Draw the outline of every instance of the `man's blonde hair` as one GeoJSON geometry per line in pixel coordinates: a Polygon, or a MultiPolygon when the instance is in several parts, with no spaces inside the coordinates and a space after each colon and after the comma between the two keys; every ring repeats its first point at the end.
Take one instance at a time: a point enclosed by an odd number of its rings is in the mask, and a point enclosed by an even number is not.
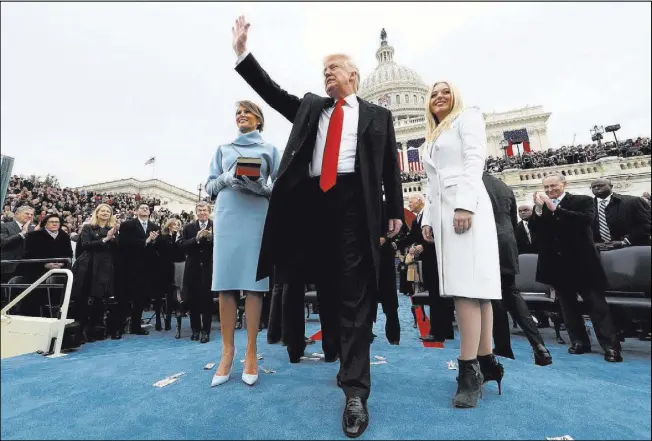
{"type": "Polygon", "coordinates": [[[332,54],[326,56],[323,61],[323,64],[325,64],[329,61],[335,59],[339,59],[345,61],[344,65],[348,73],[354,73],[354,77],[353,84],[354,93],[357,93],[359,87],[360,79],[360,74],[359,70],[357,66],[353,61],[351,57],[345,54],[332,54]]]}
{"type": "Polygon", "coordinates": [[[426,144],[436,141],[442,131],[450,127],[451,122],[464,110],[461,94],[455,85],[448,81],[438,81],[431,86],[425,100],[426,139],[426,144]],[[437,121],[430,109],[430,100],[435,87],[440,84],[446,84],[451,92],[452,107],[450,113],[441,121],[437,121]]]}

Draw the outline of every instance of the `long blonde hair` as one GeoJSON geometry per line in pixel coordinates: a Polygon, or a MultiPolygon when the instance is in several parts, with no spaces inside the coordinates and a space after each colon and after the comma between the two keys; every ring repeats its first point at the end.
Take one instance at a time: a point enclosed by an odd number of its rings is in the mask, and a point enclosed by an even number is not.
{"type": "MultiPolygon", "coordinates": [[[[170,235],[170,229],[172,225],[178,223],[181,227],[181,223],[179,219],[175,218],[170,218],[165,224],[161,231],[163,235],[170,235]]],[[[180,230],[179,233],[177,234],[180,234],[180,230]]]]}
{"type": "Polygon", "coordinates": [[[442,131],[450,127],[451,122],[464,110],[463,101],[458,88],[452,83],[448,81],[437,81],[430,88],[425,101],[426,138],[426,144],[433,142],[438,138],[442,131]],[[450,113],[441,121],[437,122],[430,109],[430,102],[434,88],[439,84],[447,84],[451,93],[452,107],[450,113]]]}
{"type": "Polygon", "coordinates": [[[111,206],[105,203],[100,203],[94,210],[91,217],[90,225],[95,226],[99,226],[99,220],[97,214],[102,207],[107,207],[111,211],[111,215],[107,223],[108,228],[113,228],[116,224],[116,219],[113,214],[113,210],[111,206]]]}

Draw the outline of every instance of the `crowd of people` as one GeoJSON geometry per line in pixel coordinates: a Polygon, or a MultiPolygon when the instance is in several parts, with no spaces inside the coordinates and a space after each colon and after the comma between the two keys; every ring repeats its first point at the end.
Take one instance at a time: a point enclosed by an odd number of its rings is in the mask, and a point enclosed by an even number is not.
{"type": "Polygon", "coordinates": [[[508,157],[496,157],[489,156],[486,161],[486,167],[489,172],[500,172],[506,169],[527,169],[579,163],[592,162],[608,156],[625,157],[645,155],[651,155],[650,137],[633,139],[628,139],[619,143],[609,142],[597,144],[570,146],[563,146],[557,149],[549,149],[545,151],[528,152],[508,157]]]}
{"type": "Polygon", "coordinates": [[[194,220],[196,216],[191,212],[173,213],[162,205],[159,198],[144,197],[139,194],[127,193],[105,193],[67,188],[61,188],[56,177],[48,176],[44,177],[34,176],[20,176],[14,175],[10,179],[6,196],[3,206],[2,221],[7,222],[12,220],[16,209],[23,205],[30,205],[35,211],[35,220],[40,222],[44,217],[50,214],[55,214],[59,216],[63,225],[74,235],[80,234],[84,224],[89,222],[94,209],[101,203],[109,205],[114,211],[117,220],[121,222],[134,218],[139,203],[145,203],[151,207],[151,219],[160,226],[173,217],[180,220],[183,225],[194,220]]]}
{"type": "MultiPolygon", "coordinates": [[[[625,157],[647,155],[651,154],[650,137],[640,137],[634,140],[628,139],[617,144],[612,141],[600,144],[581,145],[571,146],[563,146],[557,149],[550,148],[546,151],[533,151],[511,156],[496,157],[488,156],[485,165],[486,169],[491,173],[496,173],[508,169],[527,169],[579,163],[592,162],[608,156],[625,157]]],[[[401,176],[402,183],[419,182],[426,178],[426,172],[412,172],[402,171],[401,176]]]]}

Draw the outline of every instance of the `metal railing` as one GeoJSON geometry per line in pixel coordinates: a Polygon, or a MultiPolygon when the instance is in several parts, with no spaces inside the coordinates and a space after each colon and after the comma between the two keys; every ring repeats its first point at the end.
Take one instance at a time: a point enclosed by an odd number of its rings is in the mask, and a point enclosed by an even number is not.
{"type": "MultiPolygon", "coordinates": [[[[68,269],[50,269],[37,280],[28,285],[27,289],[21,293],[14,299],[7,304],[0,312],[3,320],[9,319],[7,312],[37,288],[52,275],[60,274],[65,275],[67,279],[65,284],[64,297],[60,308],[58,320],[59,322],[59,328],[57,334],[54,351],[49,357],[55,358],[67,355],[61,353],[66,322],[72,289],[73,275],[72,271],[68,269]]],[[[70,264],[71,259],[67,258],[53,258],[51,259],[34,259],[12,260],[4,260],[0,261],[1,264],[12,263],[65,263],[70,264]]],[[[3,287],[22,287],[28,284],[3,284],[3,287]]],[[[59,287],[63,286],[58,284],[50,284],[59,287]]]]}

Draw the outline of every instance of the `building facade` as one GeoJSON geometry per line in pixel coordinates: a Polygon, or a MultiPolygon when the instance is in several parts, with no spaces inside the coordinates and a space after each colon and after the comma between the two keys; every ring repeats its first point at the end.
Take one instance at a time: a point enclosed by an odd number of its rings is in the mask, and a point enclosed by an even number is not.
{"type": "MultiPolygon", "coordinates": [[[[387,42],[387,33],[382,29],[380,47],[376,50],[377,67],[362,81],[358,94],[361,98],[388,108],[392,111],[397,142],[399,164],[402,172],[419,172],[423,167],[416,151],[410,154],[411,150],[416,149],[424,143],[425,127],[424,109],[428,87],[414,70],[396,63],[394,59],[395,49],[387,42]]],[[[526,148],[525,141],[531,151],[541,151],[550,149],[547,132],[547,123],[552,113],[545,112],[542,106],[527,107],[498,113],[484,113],[487,133],[487,155],[496,157],[510,154],[518,154],[517,150],[526,148]],[[522,133],[521,143],[516,144],[511,152],[506,151],[506,144],[500,145],[504,141],[514,141],[512,133],[522,133]]]]}
{"type": "Polygon", "coordinates": [[[144,197],[160,199],[161,206],[165,206],[172,211],[177,211],[177,208],[193,209],[199,199],[199,195],[167,183],[158,179],[153,179],[142,181],[132,178],[118,180],[78,187],[77,190],[84,190],[111,194],[120,193],[139,194],[144,197]]]}
{"type": "MultiPolygon", "coordinates": [[[[424,111],[428,88],[417,72],[394,61],[394,48],[387,42],[387,33],[382,29],[380,47],[376,50],[377,67],[362,81],[358,94],[361,98],[388,108],[392,111],[397,143],[399,164],[402,172],[409,173],[423,171],[418,149],[425,141],[425,124],[424,111]]],[[[562,172],[567,178],[569,192],[591,195],[590,184],[595,178],[606,177],[612,180],[616,192],[628,195],[641,196],[643,192],[650,191],[650,156],[626,158],[607,157],[594,162],[525,170],[511,169],[495,174],[513,189],[519,204],[531,204],[533,193],[542,190],[541,179],[552,172],[562,172]]],[[[545,111],[542,106],[528,106],[504,112],[484,113],[487,138],[487,156],[498,157],[523,151],[526,147],[531,151],[544,151],[550,149],[547,131],[547,126],[551,113],[545,111]]],[[[427,194],[426,180],[417,179],[403,184],[405,207],[410,193],[427,194]]]]}

